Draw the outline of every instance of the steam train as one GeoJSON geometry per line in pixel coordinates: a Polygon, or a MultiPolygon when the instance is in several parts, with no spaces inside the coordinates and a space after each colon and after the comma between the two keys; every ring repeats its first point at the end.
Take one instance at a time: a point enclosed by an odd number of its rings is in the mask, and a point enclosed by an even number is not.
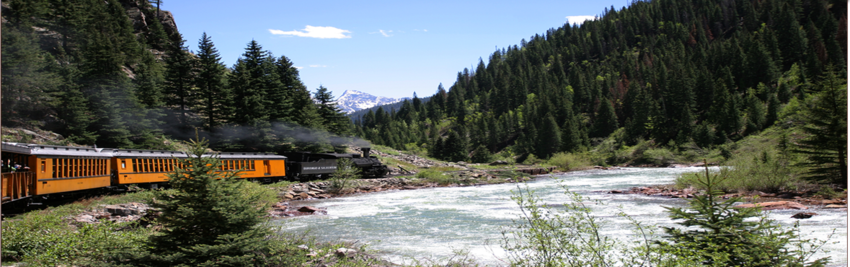
{"type": "MultiPolygon", "coordinates": [[[[174,151],[98,148],[87,148],[2,142],[2,154],[2,204],[14,202],[38,203],[39,200],[95,191],[124,190],[130,185],[152,188],[156,188],[167,183],[167,174],[180,166],[178,159],[189,157],[186,153],[174,151]]],[[[364,157],[354,154],[343,154],[323,153],[315,154],[303,152],[294,154],[301,157],[289,159],[284,155],[250,152],[225,152],[217,154],[222,163],[219,171],[238,171],[239,178],[268,183],[283,180],[300,180],[326,177],[336,170],[336,158],[351,158],[354,163],[363,170],[364,176],[380,177],[387,173],[387,168],[374,157],[369,157],[367,148],[364,157]]]]}
{"type": "Polygon", "coordinates": [[[340,159],[349,159],[356,167],[360,169],[362,177],[384,177],[389,171],[388,167],[380,162],[375,156],[370,156],[370,148],[363,147],[361,150],[363,152],[362,156],[358,154],[324,153],[296,152],[286,152],[280,153],[288,158],[287,171],[292,177],[296,177],[302,180],[319,179],[326,177],[335,172],[337,168],[337,161],[340,159]]]}

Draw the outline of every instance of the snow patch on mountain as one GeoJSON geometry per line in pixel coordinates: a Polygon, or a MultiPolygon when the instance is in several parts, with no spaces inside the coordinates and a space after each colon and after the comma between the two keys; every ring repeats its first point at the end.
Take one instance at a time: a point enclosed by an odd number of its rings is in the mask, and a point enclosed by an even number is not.
{"type": "Polygon", "coordinates": [[[346,90],[337,100],[337,105],[341,110],[347,114],[360,110],[382,105],[395,103],[409,98],[393,98],[370,95],[370,94],[354,90],[346,90]]]}

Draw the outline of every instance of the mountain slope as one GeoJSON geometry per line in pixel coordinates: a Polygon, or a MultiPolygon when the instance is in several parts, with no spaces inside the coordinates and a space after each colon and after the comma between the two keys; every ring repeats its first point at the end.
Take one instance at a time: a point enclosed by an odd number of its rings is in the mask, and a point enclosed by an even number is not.
{"type": "Polygon", "coordinates": [[[537,34],[519,44],[495,51],[486,63],[482,59],[474,70],[464,69],[449,90],[441,88],[426,104],[399,108],[396,112],[363,117],[357,132],[374,143],[403,149],[409,143],[426,144],[435,158],[462,160],[483,150],[491,152],[508,151],[510,155],[532,155],[547,158],[555,153],[584,151],[612,136],[616,146],[632,146],[644,142],[656,146],[709,148],[742,138],[778,123],[801,123],[781,119],[785,105],[792,106],[812,96],[821,86],[823,75],[832,69],[841,78],[846,71],[847,2],[828,0],[653,0],[634,2],[623,10],[605,10],[597,19],[578,26],[568,25],[537,34]]]}

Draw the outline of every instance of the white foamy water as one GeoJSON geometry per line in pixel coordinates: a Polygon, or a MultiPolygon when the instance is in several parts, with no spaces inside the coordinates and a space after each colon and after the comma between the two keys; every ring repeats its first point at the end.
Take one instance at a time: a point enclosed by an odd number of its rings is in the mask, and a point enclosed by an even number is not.
{"type": "MultiPolygon", "coordinates": [[[[329,215],[303,217],[279,220],[283,231],[296,233],[307,232],[321,240],[331,241],[335,240],[356,241],[360,244],[367,244],[370,249],[384,252],[382,256],[394,262],[410,262],[411,258],[437,260],[451,257],[457,250],[464,250],[481,263],[493,266],[504,265],[504,251],[500,248],[501,230],[519,216],[519,208],[510,198],[512,189],[516,191],[518,184],[499,184],[485,186],[422,189],[385,192],[325,200],[310,201],[298,204],[327,208],[329,215]]],[[[628,239],[632,232],[629,221],[616,215],[622,211],[645,225],[673,226],[664,206],[682,207],[686,205],[685,200],[638,195],[604,193],[609,190],[670,183],[681,173],[699,171],[703,168],[622,168],[614,170],[597,170],[574,172],[539,178],[526,184],[547,204],[561,204],[569,201],[560,185],[565,185],[591,200],[601,201],[603,206],[587,202],[596,217],[603,219],[602,234],[628,239]]],[[[836,233],[828,247],[829,253],[819,253],[816,257],[832,256],[834,266],[845,266],[847,262],[847,212],[827,209],[808,210],[819,214],[810,219],[799,220],[804,238],[825,238],[835,229],[836,233]]],[[[772,211],[768,216],[788,227],[799,221],[789,217],[800,211],[772,211]]]]}

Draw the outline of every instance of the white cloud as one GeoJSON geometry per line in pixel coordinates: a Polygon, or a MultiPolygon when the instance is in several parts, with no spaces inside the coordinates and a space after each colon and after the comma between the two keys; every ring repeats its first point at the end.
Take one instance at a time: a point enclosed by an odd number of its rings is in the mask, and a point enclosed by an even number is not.
{"type": "Polygon", "coordinates": [[[307,25],[303,30],[287,31],[278,30],[274,29],[269,29],[269,32],[274,35],[288,35],[292,36],[305,37],[327,39],[329,38],[334,39],[338,39],[351,38],[350,31],[328,26],[315,26],[307,25]]]}
{"type": "Polygon", "coordinates": [[[297,69],[299,69],[299,70],[304,68],[305,67],[297,66],[293,66],[297,69]]]}
{"type": "Polygon", "coordinates": [[[391,37],[392,35],[388,33],[392,33],[392,30],[387,31],[381,30],[378,31],[385,37],[391,37]]]}
{"type": "Polygon", "coordinates": [[[309,65],[309,67],[314,68],[323,68],[328,66],[324,65],[319,65],[315,64],[313,65],[309,65]]]}
{"type": "Polygon", "coordinates": [[[591,16],[585,15],[583,16],[566,16],[566,19],[567,17],[569,23],[574,24],[581,24],[585,21],[591,20],[595,20],[596,17],[595,16],[591,16]]]}

